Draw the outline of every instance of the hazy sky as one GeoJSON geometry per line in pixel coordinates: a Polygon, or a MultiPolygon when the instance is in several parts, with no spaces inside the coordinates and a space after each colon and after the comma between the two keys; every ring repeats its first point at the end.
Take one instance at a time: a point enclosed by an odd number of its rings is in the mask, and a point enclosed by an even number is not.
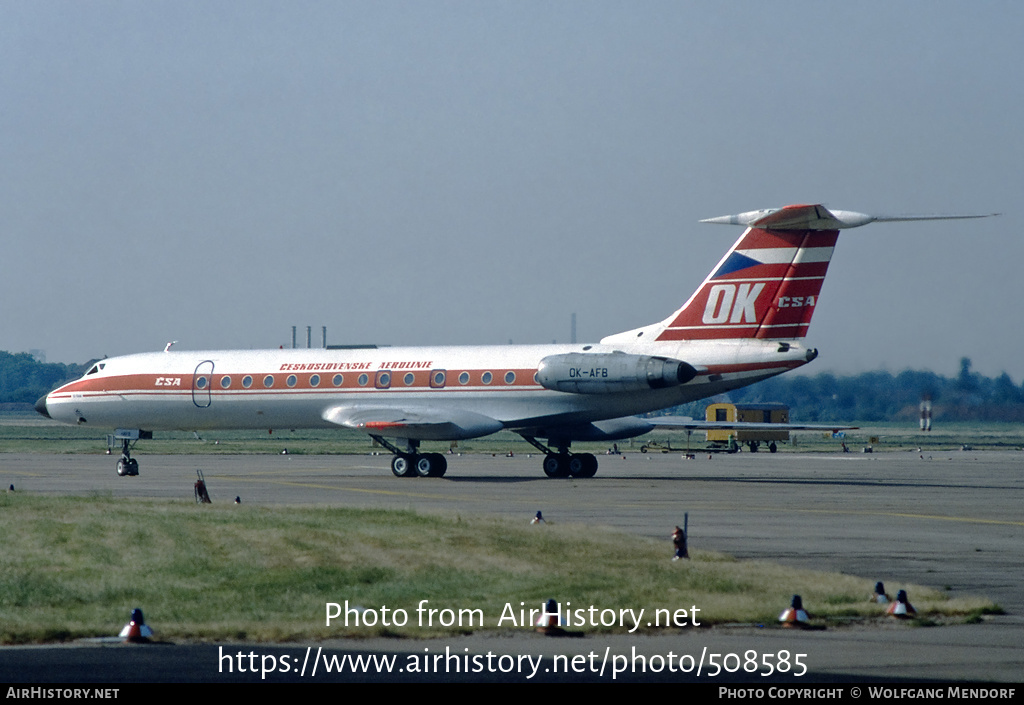
{"type": "Polygon", "coordinates": [[[82,362],[93,357],[159,349],[171,339],[186,349],[290,345],[291,326],[328,328],[329,343],[403,344],[568,342],[571,312],[578,315],[578,340],[586,341],[663,319],[684,301],[740,233],[736,227],[697,224],[698,219],[797,202],[871,213],[1003,213],[997,220],[876,225],[843,232],[807,339],[822,355],[806,371],[926,368],[953,375],[962,356],[972,357],[976,371],[1024,378],[1024,245],[1020,207],[1024,185],[1024,3],[1017,2],[342,2],[4,2],[0,3],[0,294],[0,350],[45,349],[49,361],[82,362]]]}

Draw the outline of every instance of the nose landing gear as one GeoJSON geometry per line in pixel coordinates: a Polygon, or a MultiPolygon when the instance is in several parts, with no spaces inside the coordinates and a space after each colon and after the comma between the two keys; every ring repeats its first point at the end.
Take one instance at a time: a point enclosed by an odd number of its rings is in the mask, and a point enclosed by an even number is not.
{"type": "Polygon", "coordinates": [[[108,454],[116,445],[117,441],[121,441],[121,456],[116,465],[117,476],[139,476],[139,462],[131,457],[131,450],[139,439],[152,439],[152,432],[133,429],[116,429],[115,433],[108,436],[108,454]]]}

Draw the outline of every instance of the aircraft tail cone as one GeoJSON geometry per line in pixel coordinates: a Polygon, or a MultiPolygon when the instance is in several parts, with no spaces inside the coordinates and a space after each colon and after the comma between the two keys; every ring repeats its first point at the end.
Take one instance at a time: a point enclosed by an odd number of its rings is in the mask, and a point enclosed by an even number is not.
{"type": "Polygon", "coordinates": [[[904,619],[914,617],[917,613],[915,608],[910,604],[905,590],[899,590],[895,601],[887,608],[886,613],[891,616],[904,619]]]}
{"type": "Polygon", "coordinates": [[[809,626],[810,619],[802,604],[802,599],[800,595],[793,595],[791,606],[781,613],[779,620],[783,627],[798,628],[809,626]]]}
{"type": "Polygon", "coordinates": [[[130,621],[124,626],[119,635],[127,643],[148,643],[153,635],[152,630],[144,622],[143,612],[139,607],[132,610],[130,621]]]}

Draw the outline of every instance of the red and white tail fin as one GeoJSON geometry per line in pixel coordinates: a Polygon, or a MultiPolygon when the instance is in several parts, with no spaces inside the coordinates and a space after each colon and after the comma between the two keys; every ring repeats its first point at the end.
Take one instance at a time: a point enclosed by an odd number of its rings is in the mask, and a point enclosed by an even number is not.
{"type": "Polygon", "coordinates": [[[846,211],[831,211],[820,205],[793,205],[778,209],[757,211],[705,220],[700,222],[747,225],[747,229],[685,304],[662,323],[608,337],[602,342],[613,343],[639,338],[660,341],[731,339],[798,339],[806,335],[840,230],[882,221],[950,219],[987,216],[921,216],[879,217],[846,211]]]}
{"type": "Polygon", "coordinates": [[[669,318],[655,340],[766,338],[792,339],[805,337],[838,236],[838,230],[780,230],[752,227],[747,229],[685,305],[669,318]]]}

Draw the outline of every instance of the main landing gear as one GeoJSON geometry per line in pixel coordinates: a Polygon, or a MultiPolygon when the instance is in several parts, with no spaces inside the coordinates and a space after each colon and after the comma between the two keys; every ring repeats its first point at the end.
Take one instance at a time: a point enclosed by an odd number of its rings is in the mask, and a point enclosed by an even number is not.
{"type": "Polygon", "coordinates": [[[598,459],[590,453],[569,453],[569,442],[559,443],[557,452],[539,442],[536,438],[524,435],[523,438],[543,452],[545,456],[542,467],[547,477],[556,478],[572,477],[577,478],[591,478],[596,474],[598,467],[598,459]]]}
{"type": "Polygon", "coordinates": [[[425,454],[413,453],[399,453],[393,457],[391,466],[393,474],[399,477],[440,477],[444,475],[447,469],[447,460],[441,453],[429,453],[425,454]]]}
{"type": "Polygon", "coordinates": [[[447,461],[444,455],[437,453],[430,453],[422,454],[418,452],[419,441],[411,439],[406,441],[407,450],[403,451],[380,436],[373,435],[374,440],[394,454],[391,465],[392,473],[398,477],[442,477],[447,469],[447,461]]]}

